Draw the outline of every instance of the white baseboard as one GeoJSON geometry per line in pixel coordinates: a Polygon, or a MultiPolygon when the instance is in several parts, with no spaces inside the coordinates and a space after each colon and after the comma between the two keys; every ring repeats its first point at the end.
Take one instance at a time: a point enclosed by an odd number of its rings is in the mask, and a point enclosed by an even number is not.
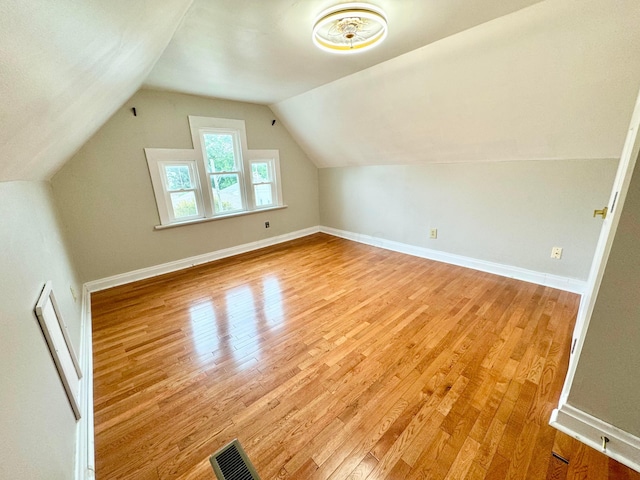
{"type": "Polygon", "coordinates": [[[274,245],[320,232],[319,226],[315,226],[281,235],[208,253],[166,263],[92,281],[84,283],[89,292],[93,292],[141,280],[176,271],[213,261],[251,251],[274,245]]]}
{"type": "Polygon", "coordinates": [[[586,286],[586,281],[516,267],[472,258],[393,241],[367,235],[350,232],[329,227],[321,226],[319,231],[332,235],[362,243],[386,249],[419,257],[451,264],[524,281],[554,288],[574,293],[582,294],[586,286]]]}
{"type": "Polygon", "coordinates": [[[559,408],[554,410],[549,423],[553,427],[610,457],[636,471],[640,472],[640,438],[633,435],[588,414],[568,404],[562,404],[559,408]],[[609,439],[606,449],[602,449],[602,435],[609,439]]]}
{"type": "Polygon", "coordinates": [[[84,286],[82,294],[81,341],[80,350],[80,366],[83,375],[79,387],[79,396],[81,417],[77,425],[76,438],[75,480],[89,480],[95,478],[94,431],[93,392],[92,338],[90,291],[84,286]]]}

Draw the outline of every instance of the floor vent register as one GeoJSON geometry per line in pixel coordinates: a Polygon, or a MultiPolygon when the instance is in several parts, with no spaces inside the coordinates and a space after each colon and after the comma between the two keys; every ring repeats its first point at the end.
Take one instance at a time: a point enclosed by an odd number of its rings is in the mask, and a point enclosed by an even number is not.
{"type": "Polygon", "coordinates": [[[250,460],[237,439],[231,442],[220,449],[210,457],[210,462],[216,475],[219,480],[261,480],[250,460]]]}

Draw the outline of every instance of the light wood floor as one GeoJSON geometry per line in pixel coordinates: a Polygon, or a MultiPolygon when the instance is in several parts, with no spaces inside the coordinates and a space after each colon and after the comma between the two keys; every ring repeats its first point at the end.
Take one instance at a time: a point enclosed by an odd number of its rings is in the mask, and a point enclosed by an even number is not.
{"type": "Polygon", "coordinates": [[[640,478],[604,456],[590,457],[546,424],[557,401],[568,363],[568,347],[579,300],[574,294],[374,248],[321,234],[289,243],[92,295],[96,467],[98,479],[214,478],[207,456],[237,436],[264,480],[276,478],[316,479],[519,478],[640,478]],[[570,461],[569,466],[550,456],[555,444],[570,461]]]}

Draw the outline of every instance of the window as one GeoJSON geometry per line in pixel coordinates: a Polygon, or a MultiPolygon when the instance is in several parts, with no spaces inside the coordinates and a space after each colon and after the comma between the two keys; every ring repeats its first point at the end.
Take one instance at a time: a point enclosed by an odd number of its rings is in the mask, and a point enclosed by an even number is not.
{"type": "Polygon", "coordinates": [[[235,132],[202,130],[200,133],[207,173],[209,178],[208,184],[211,186],[214,212],[218,214],[241,211],[245,209],[245,201],[242,187],[243,183],[243,172],[239,144],[235,132]]]}
{"type": "Polygon", "coordinates": [[[204,218],[204,209],[197,171],[197,154],[192,150],[166,149],[145,149],[157,205],[162,225],[188,221],[204,218]]]}
{"type": "Polygon", "coordinates": [[[255,208],[257,209],[266,208],[281,204],[282,200],[282,194],[280,184],[277,180],[279,169],[279,156],[277,150],[254,150],[249,152],[249,161],[251,192],[255,208]]]}
{"type": "Polygon", "coordinates": [[[255,202],[257,207],[268,206],[273,205],[273,186],[271,170],[271,165],[267,162],[258,161],[251,163],[251,171],[255,202]]]}
{"type": "Polygon", "coordinates": [[[161,227],[243,214],[266,209],[284,207],[280,181],[279,154],[278,150],[247,150],[244,121],[190,116],[189,120],[194,150],[145,148],[153,188],[160,218],[161,227]]]}
{"type": "Polygon", "coordinates": [[[168,202],[171,207],[170,211],[173,219],[181,220],[199,217],[201,209],[201,203],[198,190],[195,186],[195,163],[185,162],[163,162],[161,171],[163,175],[162,178],[168,197],[168,202]]]}

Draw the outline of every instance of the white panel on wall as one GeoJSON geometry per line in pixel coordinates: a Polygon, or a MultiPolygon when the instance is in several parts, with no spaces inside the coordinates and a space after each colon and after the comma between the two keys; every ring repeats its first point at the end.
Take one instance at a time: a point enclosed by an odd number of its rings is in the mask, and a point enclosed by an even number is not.
{"type": "Polygon", "coordinates": [[[64,321],[57,305],[52,288],[52,282],[48,281],[45,285],[36,306],[35,311],[50,350],[76,419],[80,419],[81,415],[78,398],[79,388],[79,382],[82,375],[78,361],[64,321]]]}

